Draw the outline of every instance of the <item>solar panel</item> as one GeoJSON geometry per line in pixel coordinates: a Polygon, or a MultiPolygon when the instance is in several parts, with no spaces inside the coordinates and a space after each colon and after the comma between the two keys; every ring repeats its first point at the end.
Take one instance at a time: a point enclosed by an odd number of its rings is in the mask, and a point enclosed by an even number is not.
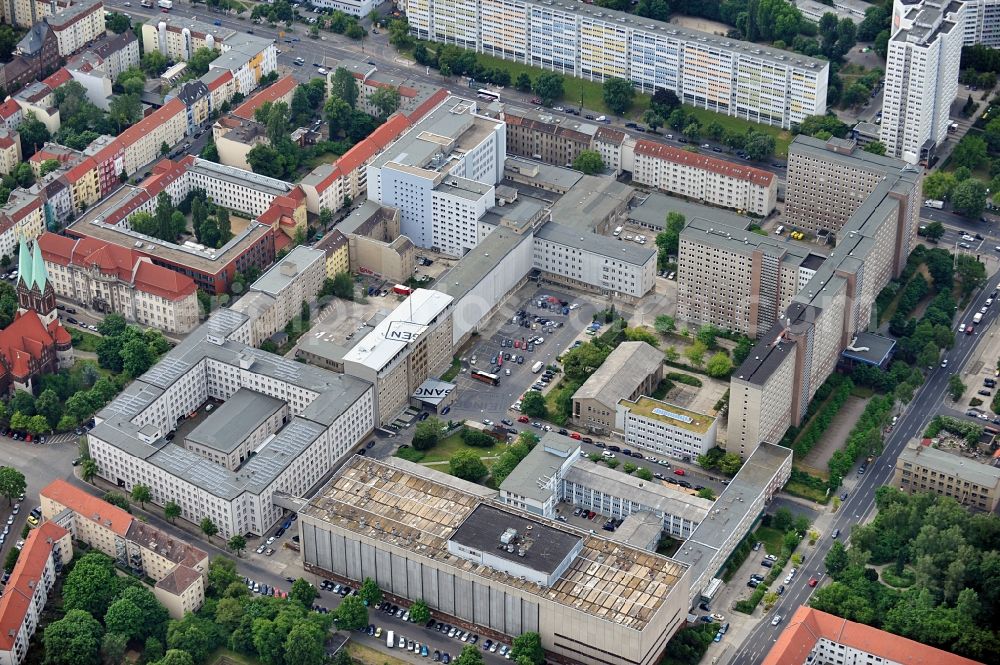
{"type": "Polygon", "coordinates": [[[667,417],[689,424],[693,422],[692,418],[686,415],[678,414],[658,407],[652,409],[652,412],[657,415],[667,417]]]}

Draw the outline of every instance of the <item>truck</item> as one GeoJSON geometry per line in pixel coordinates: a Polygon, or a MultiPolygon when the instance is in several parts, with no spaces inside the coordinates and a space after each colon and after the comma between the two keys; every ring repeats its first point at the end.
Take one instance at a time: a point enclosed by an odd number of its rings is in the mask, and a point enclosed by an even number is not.
{"type": "Polygon", "coordinates": [[[387,647],[391,648],[395,648],[395,636],[393,630],[388,630],[386,638],[386,643],[387,647]]]}
{"type": "Polygon", "coordinates": [[[541,361],[536,361],[538,362],[534,363],[531,369],[532,373],[536,374],[540,372],[544,366],[544,363],[541,361]]]}
{"type": "Polygon", "coordinates": [[[157,4],[160,8],[170,10],[173,6],[173,0],[158,0],[157,4]]]}
{"type": "Polygon", "coordinates": [[[153,4],[152,0],[141,0],[140,5],[145,8],[152,8],[153,4]]]}
{"type": "Polygon", "coordinates": [[[974,315],[973,320],[974,325],[975,324],[979,324],[981,322],[982,318],[982,313],[978,312],[974,315]]]}
{"type": "Polygon", "coordinates": [[[935,200],[931,199],[925,201],[924,204],[925,207],[936,209],[942,209],[944,205],[944,202],[940,200],[935,200]]]}
{"type": "MultiPolygon", "coordinates": [[[[399,284],[396,284],[392,290],[395,294],[402,295],[410,295],[413,291],[413,289],[407,286],[399,284]]],[[[160,0],[161,2],[164,0],[160,0]]]]}

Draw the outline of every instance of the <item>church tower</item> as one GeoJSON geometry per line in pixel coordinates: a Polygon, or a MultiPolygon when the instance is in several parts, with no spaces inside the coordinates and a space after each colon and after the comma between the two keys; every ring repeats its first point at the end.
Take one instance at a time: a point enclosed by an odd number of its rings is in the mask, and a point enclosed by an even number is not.
{"type": "Polygon", "coordinates": [[[53,287],[47,273],[39,244],[35,242],[30,250],[26,241],[22,238],[20,242],[18,265],[19,274],[16,290],[20,315],[29,310],[35,311],[43,323],[47,326],[57,318],[56,299],[53,287]]]}

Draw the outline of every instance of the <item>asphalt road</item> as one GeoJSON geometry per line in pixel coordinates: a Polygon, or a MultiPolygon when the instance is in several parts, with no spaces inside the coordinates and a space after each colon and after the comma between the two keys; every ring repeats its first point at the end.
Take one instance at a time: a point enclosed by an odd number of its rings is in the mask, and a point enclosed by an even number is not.
{"type": "MultiPolygon", "coordinates": [[[[926,382],[918,391],[885,441],[883,453],[871,464],[864,475],[857,478],[856,484],[829,525],[827,531],[818,542],[813,554],[803,565],[771,613],[750,633],[737,650],[731,663],[760,663],[786,624],[783,620],[779,626],[771,626],[771,616],[780,615],[786,620],[799,605],[807,604],[817,587],[812,589],[806,584],[810,577],[816,577],[822,585],[825,580],[825,569],[823,561],[834,541],[830,536],[834,529],[840,529],[842,539],[846,540],[855,524],[863,523],[873,515],[875,508],[875,494],[878,488],[889,484],[896,459],[908,441],[923,432],[931,418],[941,411],[950,375],[959,372],[973,353],[983,331],[996,321],[1000,307],[995,305],[988,310],[974,335],[957,335],[955,347],[942,356],[949,361],[947,367],[936,366],[930,371],[926,382]]],[[[994,274],[962,315],[955,320],[964,321],[980,309],[1000,281],[1000,274],[994,274]]]]}

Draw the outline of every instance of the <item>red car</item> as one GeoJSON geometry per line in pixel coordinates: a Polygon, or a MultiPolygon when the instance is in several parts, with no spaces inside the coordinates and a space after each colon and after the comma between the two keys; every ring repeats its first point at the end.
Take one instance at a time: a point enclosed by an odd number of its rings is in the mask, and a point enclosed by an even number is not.
{"type": "Polygon", "coordinates": [[[973,334],[974,330],[974,325],[970,325],[965,329],[965,334],[969,335],[973,334]]]}
{"type": "Polygon", "coordinates": [[[682,476],[686,475],[685,469],[677,468],[674,470],[674,474],[677,475],[682,476]]]}
{"type": "Polygon", "coordinates": [[[518,422],[523,423],[528,423],[530,419],[529,420],[529,416],[523,415],[517,418],[518,422]]]}
{"type": "Polygon", "coordinates": [[[811,577],[809,580],[808,585],[811,587],[816,587],[818,583],[818,581],[815,577],[811,577]]]}
{"type": "Polygon", "coordinates": [[[570,438],[577,440],[581,440],[581,438],[582,438],[580,434],[576,432],[571,432],[570,434],[570,438]]]}

